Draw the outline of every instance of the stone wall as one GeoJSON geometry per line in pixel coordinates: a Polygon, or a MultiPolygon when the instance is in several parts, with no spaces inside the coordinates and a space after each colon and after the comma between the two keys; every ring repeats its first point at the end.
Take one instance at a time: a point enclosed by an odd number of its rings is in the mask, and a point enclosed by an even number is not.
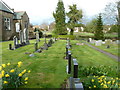
{"type": "Polygon", "coordinates": [[[0,25],[1,29],[0,27],[0,36],[2,36],[2,40],[8,40],[12,37],[15,32],[14,31],[13,18],[13,14],[12,13],[8,13],[3,11],[0,11],[0,16],[1,14],[0,21],[1,25],[0,23],[1,27],[0,25]],[[4,23],[4,17],[9,18],[10,18],[10,30],[5,30],[4,23]]]}

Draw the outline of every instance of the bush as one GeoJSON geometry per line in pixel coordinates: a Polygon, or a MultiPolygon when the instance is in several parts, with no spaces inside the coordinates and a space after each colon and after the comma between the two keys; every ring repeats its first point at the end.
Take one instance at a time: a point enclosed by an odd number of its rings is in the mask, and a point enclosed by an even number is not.
{"type": "Polygon", "coordinates": [[[64,39],[70,38],[72,40],[76,39],[75,38],[75,36],[73,35],[58,35],[57,38],[64,39]]]}
{"type": "Polygon", "coordinates": [[[0,78],[2,78],[2,84],[3,88],[18,88],[19,86],[27,84],[28,82],[27,83],[28,79],[27,74],[30,73],[30,70],[27,71],[26,69],[22,70],[21,69],[22,62],[20,60],[20,63],[19,61],[17,65],[11,65],[10,63],[4,64],[3,63],[1,67],[0,65],[0,72],[1,70],[0,78]]]}

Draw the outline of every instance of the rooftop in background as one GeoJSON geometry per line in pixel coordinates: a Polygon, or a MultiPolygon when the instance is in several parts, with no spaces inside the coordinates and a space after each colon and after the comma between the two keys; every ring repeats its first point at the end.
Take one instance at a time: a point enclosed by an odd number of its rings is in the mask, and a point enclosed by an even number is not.
{"type": "Polygon", "coordinates": [[[6,3],[1,0],[0,3],[0,10],[11,13],[15,13],[14,12],[6,3]]]}
{"type": "Polygon", "coordinates": [[[23,13],[27,13],[24,11],[17,11],[19,12],[15,12],[15,16],[14,19],[21,19],[21,17],[25,14],[23,13]]]}

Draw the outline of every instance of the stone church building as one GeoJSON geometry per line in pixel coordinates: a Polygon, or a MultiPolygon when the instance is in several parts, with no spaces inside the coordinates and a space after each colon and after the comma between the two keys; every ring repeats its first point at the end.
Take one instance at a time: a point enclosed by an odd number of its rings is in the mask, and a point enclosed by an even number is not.
{"type": "Polygon", "coordinates": [[[14,36],[17,36],[19,39],[19,32],[24,30],[25,28],[27,31],[28,34],[29,32],[28,33],[29,23],[29,18],[26,12],[24,11],[15,12],[14,10],[9,7],[6,3],[1,0],[0,3],[0,40],[4,41],[5,40],[12,40],[14,36]]]}

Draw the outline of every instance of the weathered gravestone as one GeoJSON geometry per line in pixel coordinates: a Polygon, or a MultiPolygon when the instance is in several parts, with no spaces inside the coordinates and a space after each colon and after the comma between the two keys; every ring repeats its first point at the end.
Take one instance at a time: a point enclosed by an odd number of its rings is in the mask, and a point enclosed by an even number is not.
{"type": "Polygon", "coordinates": [[[14,50],[12,48],[12,44],[9,44],[9,50],[14,50]]]}
{"type": "Polygon", "coordinates": [[[35,51],[39,50],[38,49],[38,43],[35,43],[34,48],[35,46],[35,51]]]}
{"type": "Polygon", "coordinates": [[[95,44],[95,46],[101,46],[102,42],[100,41],[96,41],[95,44]]]}
{"type": "Polygon", "coordinates": [[[39,33],[39,31],[36,31],[36,41],[37,43],[40,42],[39,33]]]}
{"type": "Polygon", "coordinates": [[[14,49],[18,48],[19,42],[18,43],[18,39],[15,35],[13,38],[14,45],[14,49]]]}

